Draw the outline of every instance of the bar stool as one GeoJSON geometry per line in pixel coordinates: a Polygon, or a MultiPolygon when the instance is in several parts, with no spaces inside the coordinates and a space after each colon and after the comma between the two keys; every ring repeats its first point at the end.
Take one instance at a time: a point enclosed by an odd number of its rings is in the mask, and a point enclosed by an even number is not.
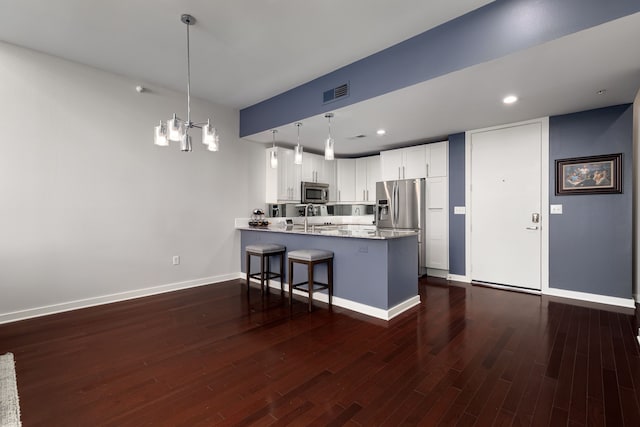
{"type": "Polygon", "coordinates": [[[277,244],[268,243],[266,244],[254,244],[245,246],[246,258],[246,270],[247,292],[249,292],[250,286],[250,278],[260,278],[261,292],[265,292],[264,286],[266,278],[267,290],[267,294],[269,291],[269,280],[275,278],[280,278],[281,286],[281,293],[284,293],[284,279],[283,275],[284,269],[284,262],[285,246],[277,244]],[[250,273],[251,265],[251,255],[260,257],[260,271],[256,273],[250,273]],[[271,256],[280,256],[280,268],[279,273],[271,272],[271,256]]]}
{"type": "Polygon", "coordinates": [[[328,289],[328,297],[329,307],[332,307],[333,283],[333,252],[329,251],[313,249],[304,249],[302,250],[289,251],[288,256],[289,264],[288,271],[290,308],[292,311],[293,295],[293,289],[303,288],[306,284],[306,289],[308,293],[308,311],[312,312],[312,299],[314,290],[328,289]],[[303,264],[307,266],[308,276],[308,280],[297,284],[293,284],[293,267],[294,263],[303,264]],[[327,263],[327,283],[314,282],[314,266],[323,263],[327,263]]]}

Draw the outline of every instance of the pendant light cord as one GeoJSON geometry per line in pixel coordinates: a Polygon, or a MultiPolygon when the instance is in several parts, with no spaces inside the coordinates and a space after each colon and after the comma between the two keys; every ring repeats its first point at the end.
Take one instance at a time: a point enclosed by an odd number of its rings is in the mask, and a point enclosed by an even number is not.
{"type": "Polygon", "coordinates": [[[189,29],[190,25],[188,23],[186,24],[187,30],[187,73],[188,77],[187,86],[187,129],[191,128],[191,120],[190,97],[190,48],[189,29]]]}

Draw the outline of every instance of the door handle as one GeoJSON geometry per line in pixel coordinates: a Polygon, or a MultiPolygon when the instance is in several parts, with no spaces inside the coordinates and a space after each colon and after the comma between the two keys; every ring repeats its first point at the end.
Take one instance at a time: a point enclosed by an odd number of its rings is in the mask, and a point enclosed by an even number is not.
{"type": "Polygon", "coordinates": [[[538,230],[539,227],[537,226],[530,226],[525,228],[528,230],[538,230]]]}
{"type": "Polygon", "coordinates": [[[539,223],[540,221],[540,214],[538,213],[532,213],[532,223],[539,223]]]}

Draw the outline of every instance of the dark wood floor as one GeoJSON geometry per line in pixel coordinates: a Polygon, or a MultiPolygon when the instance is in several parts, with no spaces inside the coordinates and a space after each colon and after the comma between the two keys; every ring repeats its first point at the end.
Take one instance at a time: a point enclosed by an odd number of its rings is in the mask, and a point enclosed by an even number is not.
{"type": "Polygon", "coordinates": [[[311,315],[299,300],[291,317],[278,292],[262,300],[257,289],[252,289],[250,304],[241,280],[4,325],[0,325],[0,353],[14,352],[24,426],[259,425],[426,425],[571,425],[640,426],[640,356],[633,330],[634,316],[559,303],[535,296],[464,285],[448,286],[437,278],[420,281],[421,305],[387,323],[337,308],[330,313],[322,303],[311,315]]]}

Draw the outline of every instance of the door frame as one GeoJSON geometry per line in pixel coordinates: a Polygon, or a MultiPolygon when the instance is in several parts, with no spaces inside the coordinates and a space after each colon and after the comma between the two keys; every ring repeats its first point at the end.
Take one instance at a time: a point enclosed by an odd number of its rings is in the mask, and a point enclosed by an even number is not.
{"type": "Polygon", "coordinates": [[[473,134],[531,124],[541,124],[541,130],[541,196],[540,204],[541,210],[541,267],[540,276],[541,294],[547,294],[549,287],[549,116],[541,118],[474,130],[465,132],[465,203],[466,207],[465,216],[465,278],[467,282],[471,282],[471,241],[472,237],[471,228],[471,213],[473,208],[471,204],[471,140],[473,134]]]}

